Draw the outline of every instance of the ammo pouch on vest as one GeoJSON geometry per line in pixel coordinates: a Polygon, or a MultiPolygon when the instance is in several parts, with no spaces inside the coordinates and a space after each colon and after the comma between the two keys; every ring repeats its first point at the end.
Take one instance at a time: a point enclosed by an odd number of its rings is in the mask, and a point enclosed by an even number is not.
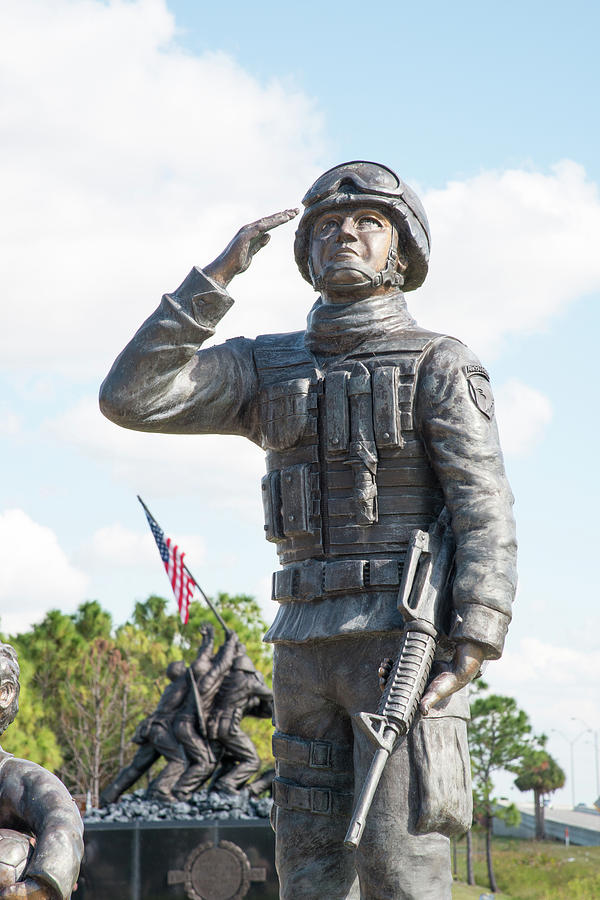
{"type": "Polygon", "coordinates": [[[260,411],[261,427],[265,448],[279,451],[288,449],[297,445],[305,434],[311,417],[309,411],[316,410],[317,402],[316,393],[311,390],[311,380],[307,378],[299,378],[265,386],[261,392],[260,399],[260,411]]]}
{"type": "Polygon", "coordinates": [[[436,832],[449,836],[460,835],[468,830],[472,823],[472,792],[466,721],[458,717],[445,716],[429,719],[420,719],[409,734],[409,747],[413,769],[416,774],[420,803],[416,831],[422,834],[436,832]]]}
{"type": "Polygon", "coordinates": [[[313,533],[309,518],[312,510],[311,493],[311,473],[309,465],[303,463],[272,471],[264,476],[261,482],[263,504],[265,520],[265,535],[268,541],[276,542],[284,538],[313,533]]]}

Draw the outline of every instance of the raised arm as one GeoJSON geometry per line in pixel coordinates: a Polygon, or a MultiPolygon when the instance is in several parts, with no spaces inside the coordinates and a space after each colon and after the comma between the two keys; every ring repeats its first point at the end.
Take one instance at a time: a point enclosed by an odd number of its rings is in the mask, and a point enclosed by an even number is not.
{"type": "Polygon", "coordinates": [[[230,632],[222,645],[213,659],[210,670],[198,682],[198,689],[206,709],[208,711],[225,677],[230,670],[235,656],[238,652],[239,640],[235,632],[230,632]]]}
{"type": "Polygon", "coordinates": [[[222,433],[239,434],[259,442],[256,402],[256,376],[252,353],[252,341],[238,338],[216,347],[200,349],[203,343],[214,334],[217,324],[234,302],[225,288],[233,277],[246,269],[255,253],[269,241],[268,230],[288,221],[296,212],[289,210],[257,221],[241,229],[222,254],[204,270],[195,267],[175,292],[164,295],[158,308],[144,323],[116,360],[100,390],[100,404],[103,414],[120,426],[137,430],[173,433],[222,433]]]}

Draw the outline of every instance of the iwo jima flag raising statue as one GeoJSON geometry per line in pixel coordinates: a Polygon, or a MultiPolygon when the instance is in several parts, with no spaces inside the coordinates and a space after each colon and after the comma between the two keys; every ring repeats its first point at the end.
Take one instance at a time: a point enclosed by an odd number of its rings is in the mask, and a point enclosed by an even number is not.
{"type": "Polygon", "coordinates": [[[281,606],[265,639],[274,643],[276,857],[282,898],[450,900],[449,835],[467,829],[471,822],[471,795],[466,730],[468,702],[465,686],[476,676],[483,661],[501,656],[516,582],[512,496],[505,476],[488,373],[460,340],[421,329],[407,311],[404,292],[420,287],[427,273],[430,240],[427,219],[419,199],[388,167],[356,160],[327,171],[306,193],[294,249],[300,272],[320,294],[303,332],[235,339],[201,350],[233,302],[226,288],[269,240],[269,230],[292,219],[298,210],[287,210],[243,227],[220,256],[203,270],[195,267],[175,292],[166,295],[114,363],[101,389],[101,410],[117,424],[144,431],[242,434],[266,450],[267,473],[262,482],[266,538],[276,544],[282,567],[273,578],[273,597],[281,606]],[[353,851],[343,846],[355,806],[372,767],[378,741],[387,765],[374,764],[380,778],[367,817],[364,793],[347,840],[353,851]],[[450,576],[435,556],[435,545],[446,550],[449,519],[455,558],[450,576]],[[420,643],[412,676],[402,654],[420,633],[432,639],[420,643]],[[393,664],[396,659],[378,724],[378,670],[384,682],[393,664]],[[431,648],[436,649],[429,682],[426,674],[431,648]],[[397,601],[402,587],[406,623],[397,601]]]}
{"type": "MultiPolygon", "coordinates": [[[[187,800],[210,779],[213,789],[232,793],[244,786],[260,767],[260,759],[252,741],[239,726],[244,714],[269,719],[272,715],[272,693],[248,656],[244,646],[230,629],[191,573],[184,561],[185,554],[166,536],[142,499],[137,497],[145,513],[175,595],[182,621],[187,625],[191,598],[196,588],[224,630],[226,640],[214,654],[214,627],[208,622],[201,626],[202,641],[196,657],[188,668],[184,660],[172,661],[165,671],[169,680],[154,711],[139,723],[132,739],[139,747],[133,759],[101,793],[101,806],[113,803],[163,756],[167,764],[150,783],[146,795],[147,799],[169,803],[178,800],[187,800]]],[[[270,786],[273,769],[248,786],[250,793],[257,795],[270,786]]]]}

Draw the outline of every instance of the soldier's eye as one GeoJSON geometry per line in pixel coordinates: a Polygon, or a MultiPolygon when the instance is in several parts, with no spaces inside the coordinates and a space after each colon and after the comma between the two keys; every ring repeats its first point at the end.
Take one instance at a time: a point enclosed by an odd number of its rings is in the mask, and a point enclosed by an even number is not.
{"type": "Polygon", "coordinates": [[[362,228],[381,228],[383,227],[381,222],[375,218],[371,216],[362,216],[358,222],[358,226],[362,228]]]}
{"type": "Polygon", "coordinates": [[[320,225],[318,229],[318,233],[320,237],[325,237],[333,233],[336,227],[336,223],[335,220],[328,220],[320,225]]]}

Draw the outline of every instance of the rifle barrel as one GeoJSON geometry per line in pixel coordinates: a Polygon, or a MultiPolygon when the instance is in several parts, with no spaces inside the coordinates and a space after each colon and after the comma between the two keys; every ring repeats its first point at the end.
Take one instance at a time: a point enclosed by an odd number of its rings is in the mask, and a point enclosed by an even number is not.
{"type": "Polygon", "coordinates": [[[354,811],[344,842],[344,846],[349,849],[355,849],[359,846],[365,826],[368,813],[389,756],[389,751],[384,748],[379,748],[374,755],[357,804],[354,811]]]}

